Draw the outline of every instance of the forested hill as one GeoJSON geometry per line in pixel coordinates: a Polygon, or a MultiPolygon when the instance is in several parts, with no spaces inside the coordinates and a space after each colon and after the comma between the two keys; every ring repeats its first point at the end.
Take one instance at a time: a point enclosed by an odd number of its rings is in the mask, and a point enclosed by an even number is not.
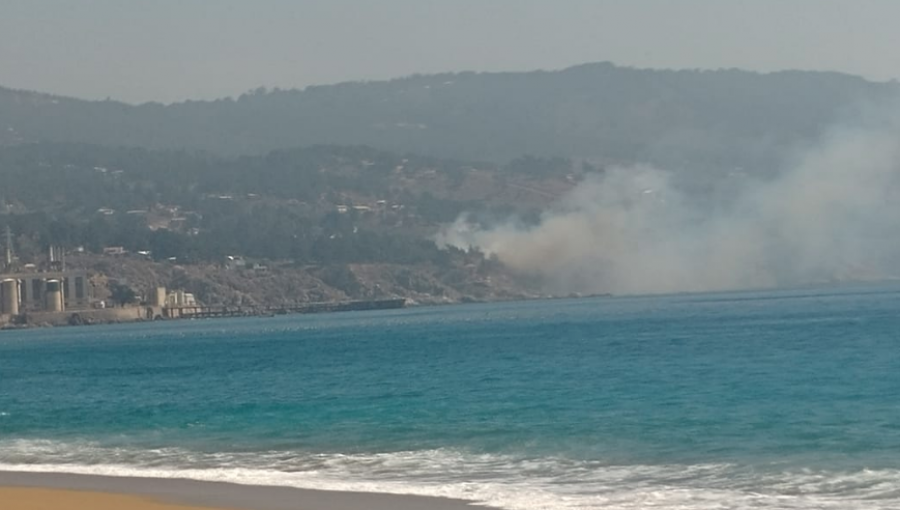
{"type": "Polygon", "coordinates": [[[520,158],[502,166],[469,164],[412,155],[401,155],[360,146],[344,147],[326,146],[274,151],[266,155],[227,158],[183,151],[156,151],[138,148],[111,148],[97,145],[41,143],[0,148],[0,233],[8,224],[18,240],[19,251],[31,258],[40,255],[52,244],[70,250],[80,247],[99,253],[104,246],[123,246],[132,252],[152,251],[155,258],[177,257],[182,260],[219,261],[227,255],[321,263],[381,262],[400,263],[445,262],[446,255],[430,240],[440,226],[456,219],[464,211],[492,216],[536,213],[567,191],[586,173],[601,170],[560,159],[520,158]]]}
{"type": "Polygon", "coordinates": [[[158,285],[185,289],[206,304],[266,304],[275,306],[295,302],[405,297],[419,303],[520,298],[536,295],[532,277],[515,274],[475,249],[440,248],[433,239],[440,226],[455,219],[463,210],[486,217],[526,214],[571,189],[575,181],[603,170],[561,159],[520,158],[502,166],[473,164],[386,152],[362,146],[324,146],[274,151],[263,156],[222,157],[200,152],[130,148],[82,144],[39,143],[0,148],[0,247],[5,248],[5,233],[8,227],[19,263],[45,264],[49,246],[61,248],[72,265],[101,276],[97,288],[108,288],[107,277],[144,295],[158,285]],[[108,247],[117,255],[103,255],[108,247]]]}
{"type": "Polygon", "coordinates": [[[112,101],[93,102],[0,88],[0,144],[43,141],[74,142],[170,149],[197,149],[220,155],[262,154],[274,149],[321,144],[366,144],[380,149],[462,159],[502,162],[526,154],[590,159],[608,162],[650,162],[671,168],[768,167],[789,147],[807,141],[863,103],[879,103],[900,96],[900,84],[874,83],[848,75],[814,72],[785,72],[762,74],[733,70],[711,71],[671,71],[637,70],[599,62],[555,72],[503,73],[465,73],[410,77],[383,82],[349,83],[286,91],[256,91],[234,99],[134,106],[112,101]]]}

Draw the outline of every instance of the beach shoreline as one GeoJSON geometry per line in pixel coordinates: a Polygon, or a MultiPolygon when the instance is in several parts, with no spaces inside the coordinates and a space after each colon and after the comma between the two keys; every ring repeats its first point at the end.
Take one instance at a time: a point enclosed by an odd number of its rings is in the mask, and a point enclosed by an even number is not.
{"type": "Polygon", "coordinates": [[[483,507],[461,500],[425,496],[329,491],[270,486],[258,486],[180,479],[139,478],[59,473],[39,473],[0,471],[0,493],[4,500],[4,509],[57,508],[61,510],[93,510],[97,508],[115,508],[127,501],[127,510],[193,510],[201,508],[228,510],[469,510],[483,507]],[[59,501],[66,501],[66,506],[59,506],[59,501]]]}

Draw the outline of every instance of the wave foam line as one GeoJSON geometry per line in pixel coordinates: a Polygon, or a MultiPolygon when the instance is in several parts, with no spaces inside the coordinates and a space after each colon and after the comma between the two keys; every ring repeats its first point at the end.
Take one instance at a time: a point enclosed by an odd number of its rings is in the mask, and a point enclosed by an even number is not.
{"type": "Polygon", "coordinates": [[[818,509],[822,510],[900,508],[900,470],[863,470],[846,473],[808,470],[761,472],[733,465],[651,466],[610,466],[599,463],[555,458],[530,459],[442,450],[355,455],[292,452],[204,453],[174,448],[142,450],[104,447],[91,443],[16,440],[0,442],[0,470],[9,471],[82,474],[118,477],[174,478],[262,486],[279,486],[318,490],[383,493],[454,498],[509,510],[639,510],[745,510],[763,508],[779,510],[818,509]]]}

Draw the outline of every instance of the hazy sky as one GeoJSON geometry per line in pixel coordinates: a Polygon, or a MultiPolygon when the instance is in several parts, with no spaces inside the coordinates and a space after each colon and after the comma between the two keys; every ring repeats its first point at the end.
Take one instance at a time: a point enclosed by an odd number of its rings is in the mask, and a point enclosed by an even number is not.
{"type": "Polygon", "coordinates": [[[166,102],[232,96],[259,86],[288,88],[350,80],[383,79],[417,73],[470,70],[482,71],[556,69],[587,62],[606,61],[641,67],[686,68],[734,67],[764,71],[790,68],[838,70],[881,80],[900,78],[899,0],[240,0],[0,0],[0,85],[89,98],[112,98],[135,102],[154,100],[166,102]]]}

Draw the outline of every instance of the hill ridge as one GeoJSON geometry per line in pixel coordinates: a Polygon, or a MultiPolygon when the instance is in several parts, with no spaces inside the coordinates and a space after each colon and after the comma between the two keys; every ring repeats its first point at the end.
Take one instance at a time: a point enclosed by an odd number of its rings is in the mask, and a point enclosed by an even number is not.
{"type": "Polygon", "coordinates": [[[145,147],[155,149],[194,149],[227,156],[263,154],[276,149],[324,144],[365,145],[396,152],[415,152],[437,157],[502,162],[527,154],[608,162],[643,162],[672,168],[771,167],[790,147],[818,137],[829,126],[853,114],[858,105],[900,99],[900,83],[873,82],[847,74],[817,71],[781,71],[770,73],[735,70],[653,70],[622,67],[609,63],[592,63],[554,71],[486,73],[468,72],[408,76],[385,81],[348,82],[286,90],[256,90],[235,98],[135,105],[116,101],[94,101],[0,88],[0,144],[46,141],[145,147]]]}

